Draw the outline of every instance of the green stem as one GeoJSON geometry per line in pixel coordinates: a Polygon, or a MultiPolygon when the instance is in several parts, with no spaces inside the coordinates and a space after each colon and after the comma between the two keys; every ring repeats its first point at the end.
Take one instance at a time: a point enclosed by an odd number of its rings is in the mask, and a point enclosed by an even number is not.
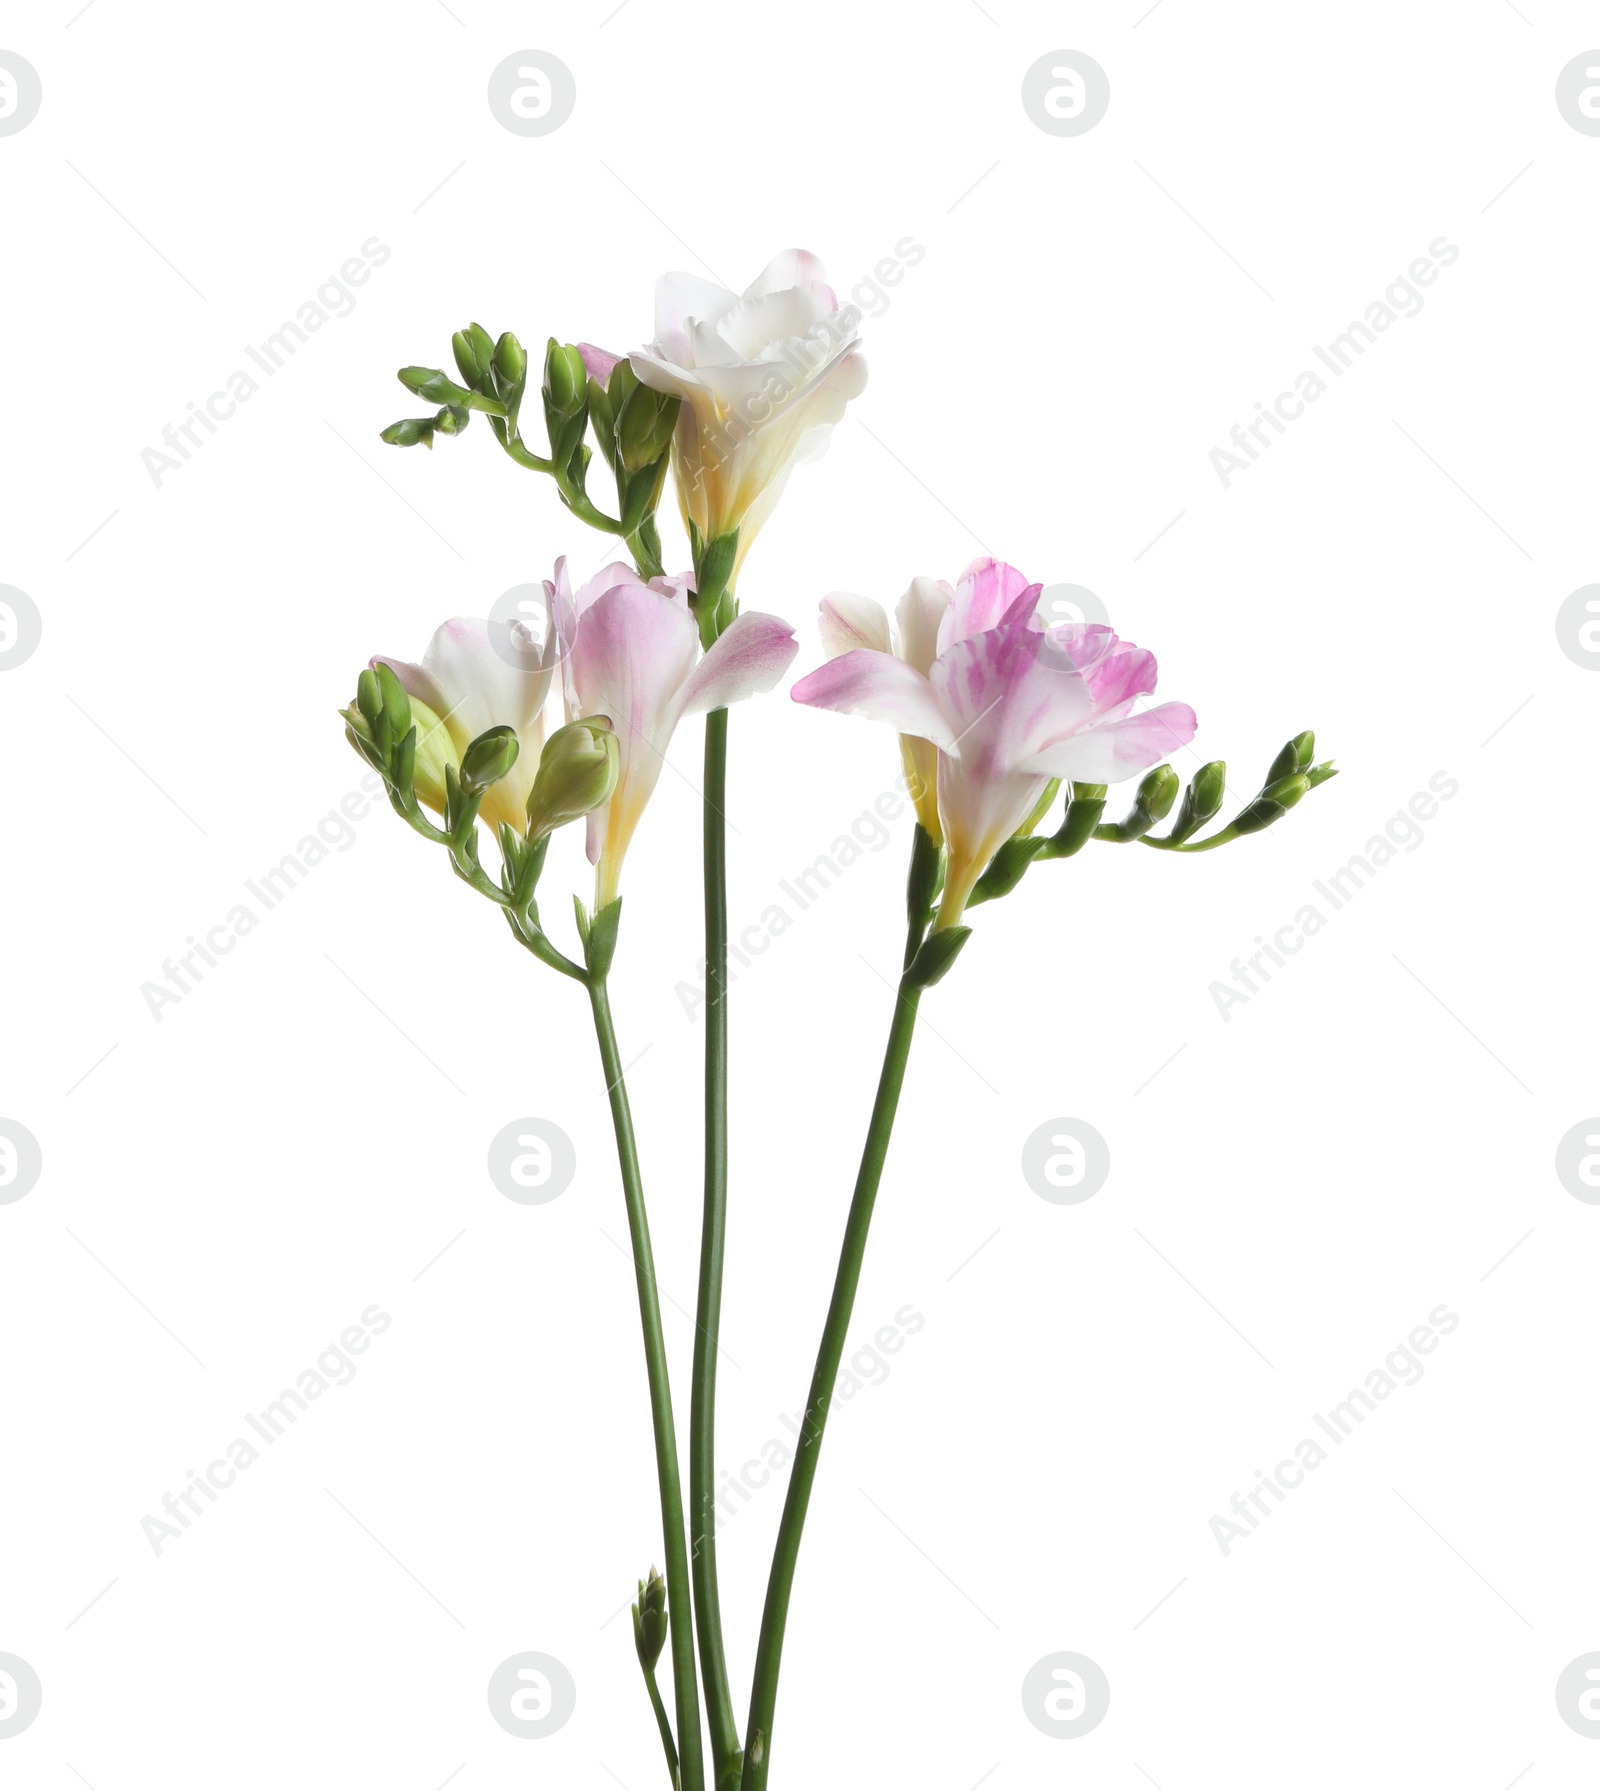
{"type": "Polygon", "coordinates": [[[725,1244],[728,1172],[727,1071],[728,1056],[725,794],[729,711],[718,708],[706,717],[703,798],[703,852],[707,997],[704,1088],[704,1200],[690,1420],[690,1504],[695,1610],[716,1784],[720,1788],[730,1764],[737,1767],[739,1741],[724,1652],[715,1542],[715,1396],[725,1244]]]}
{"type": "Polygon", "coordinates": [[[681,1784],[679,1761],[670,1720],[664,1707],[659,1690],[655,1670],[649,1669],[644,1675],[663,1746],[673,1791],[678,1791],[681,1784]]]}
{"type": "Polygon", "coordinates": [[[588,978],[597,1039],[610,1100],[635,1268],[648,1376],[664,1538],[665,1575],[668,1591],[668,1616],[683,1791],[704,1791],[705,1785],[684,1516],[667,1361],[638,1154],[605,979],[588,978]]]}
{"type": "MultiPolygon", "coordinates": [[[[920,992],[903,976],[848,1218],[832,1296],[815,1367],[797,1456],[792,1468],[769,1580],[756,1655],[741,1791],[765,1791],[782,1650],[794,1576],[823,1435],[843,1355],[880,1179],[883,1171],[911,1046],[920,992]]],[[[907,961],[914,955],[926,920],[913,915],[907,961]]]]}

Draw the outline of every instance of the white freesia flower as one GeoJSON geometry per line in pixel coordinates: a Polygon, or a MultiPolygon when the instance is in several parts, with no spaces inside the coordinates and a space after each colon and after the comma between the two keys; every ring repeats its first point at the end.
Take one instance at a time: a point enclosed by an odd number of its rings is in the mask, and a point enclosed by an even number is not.
{"type": "Polygon", "coordinates": [[[852,305],[841,309],[816,256],[793,249],[777,256],[741,296],[687,273],[667,274],[657,283],[655,341],[630,357],[633,370],[642,383],[683,399],[673,449],[673,467],[684,517],[707,540],[739,530],[739,562],[776,504],[793,465],[822,452],[847,403],[865,388],[866,366],[858,345],[860,314],[852,305]]]}

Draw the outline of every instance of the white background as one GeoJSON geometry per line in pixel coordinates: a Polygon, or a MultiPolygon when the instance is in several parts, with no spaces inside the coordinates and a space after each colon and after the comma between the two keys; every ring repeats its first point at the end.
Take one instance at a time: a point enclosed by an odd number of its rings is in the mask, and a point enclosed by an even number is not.
{"type": "MultiPolygon", "coordinates": [[[[0,1757],[18,1787],[651,1785],[663,1771],[621,1604],[661,1548],[633,1288],[602,1086],[580,991],[535,965],[424,844],[378,807],[193,993],[154,1019],[140,990],[360,783],[334,713],[372,651],[416,657],[436,622],[604,548],[475,427],[431,453],[383,448],[377,430],[420,407],[391,378],[467,323],[628,347],[647,335],[655,275],[682,266],[741,286],[788,243],[816,249],[843,292],[909,237],[926,252],[864,326],[872,379],[822,461],[799,473],[745,568],[741,599],[794,620],[814,665],[816,599],[839,586],[893,601],[914,571],[952,577],[982,550],[1095,591],[1249,793],[1284,737],[1311,724],[1344,771],[1269,836],[1196,860],[1103,846],[1033,872],[927,1000],[853,1327],[862,1342],[909,1303],[927,1323],[830,1428],[797,1585],[778,1714],[773,1785],[1194,1787],[1593,1784],[1600,1752],[1559,1720],[1556,1675],[1600,1640],[1593,1515],[1596,1212],[1556,1179],[1556,1142],[1594,1110],[1591,849],[1596,679],[1559,651],[1555,610],[1594,576],[1594,211],[1599,148],[1555,108],[1556,73],[1600,34],[1577,0],[1305,8],[1192,0],[780,9],[638,1],[536,9],[472,0],[294,11],[13,0],[0,39],[41,73],[43,110],[0,148],[6,387],[0,577],[38,604],[43,645],[0,683],[7,864],[0,1109],[41,1141],[40,1184],[0,1212],[4,1451],[0,1644],[40,1673],[44,1712],[0,1757]],[[158,1558],[140,1524],[373,1302],[394,1320],[358,1367],[158,1558]],[[1406,1386],[1225,1558],[1209,1524],[1442,1302],[1461,1322],[1406,1386]],[[1460,259],[1229,489],[1207,458],[1442,234],[1460,259]],[[141,457],[373,235],[393,254],[335,319],[158,488],[141,457]],[[1441,771],[1460,791],[1255,997],[1221,1017],[1212,989],[1441,771]],[[578,1682],[576,1717],[546,1742],[513,1740],[488,1715],[489,1672],[526,1648],[560,1657],[578,1682]],[[555,1120],[576,1143],[577,1179],[548,1206],[512,1205],[485,1174],[489,1138],[523,1115],[555,1120]],[[1019,1699],[1026,1669],[1059,1649],[1089,1654],[1110,1677],[1110,1715],[1080,1741],[1041,1735],[1019,1699]],[[488,71],[526,46],[569,64],[578,108],[552,137],[513,137],[487,109],[488,71]],[[1062,46],[1106,67],[1111,109],[1087,136],[1047,136],[1021,109],[1023,72],[1062,46]],[[1019,1170],[1035,1127],[1075,1116],[1104,1133],[1112,1174],[1083,1206],[1042,1202],[1019,1170]]],[[[890,1009],[906,842],[904,822],[736,982],[732,1217],[721,1451],[737,1469],[802,1402],[890,1009]]],[[[698,1234],[700,1028],[676,991],[698,960],[698,722],[686,725],[629,860],[615,998],[642,1142],[683,1422],[698,1234]]],[[[895,778],[890,735],[778,695],[734,714],[729,905],[745,926],[895,778]]],[[[724,1532],[723,1600],[741,1710],[781,1492],[769,1485],[724,1532]]],[[[586,883],[574,837],[551,858],[546,914],[586,883]]]]}

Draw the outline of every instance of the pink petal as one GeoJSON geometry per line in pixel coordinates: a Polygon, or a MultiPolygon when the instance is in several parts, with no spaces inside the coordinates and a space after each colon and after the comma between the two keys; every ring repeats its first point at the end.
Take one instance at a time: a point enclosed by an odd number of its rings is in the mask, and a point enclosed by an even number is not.
{"type": "Polygon", "coordinates": [[[1032,590],[1035,595],[1043,586],[1033,586],[1020,571],[1006,563],[989,558],[974,561],[965,571],[957,585],[953,601],[940,626],[937,649],[942,653],[957,642],[998,627],[1008,611],[1032,590]]]}
{"type": "Polygon", "coordinates": [[[890,723],[903,733],[926,739],[946,750],[955,749],[955,734],[925,676],[893,655],[865,649],[846,651],[798,682],[791,691],[792,699],[804,704],[890,723]]]}
{"type": "Polygon", "coordinates": [[[577,346],[587,373],[602,387],[607,387],[613,369],[622,357],[586,342],[580,342],[577,346]]]}
{"type": "Polygon", "coordinates": [[[711,647],[682,688],[680,713],[687,714],[727,707],[745,698],[772,690],[799,650],[793,628],[782,619],[757,612],[740,614],[711,647]]]}
{"type": "Polygon", "coordinates": [[[892,651],[888,619],[881,606],[872,599],[843,592],[835,592],[824,598],[820,606],[819,632],[829,657],[834,658],[850,650],[861,648],[887,653],[892,651]]]}
{"type": "Polygon", "coordinates": [[[1057,777],[1092,783],[1111,783],[1124,780],[1162,761],[1193,739],[1198,727],[1194,711],[1183,703],[1170,703],[1066,737],[1033,756],[1026,768],[1057,777]]]}

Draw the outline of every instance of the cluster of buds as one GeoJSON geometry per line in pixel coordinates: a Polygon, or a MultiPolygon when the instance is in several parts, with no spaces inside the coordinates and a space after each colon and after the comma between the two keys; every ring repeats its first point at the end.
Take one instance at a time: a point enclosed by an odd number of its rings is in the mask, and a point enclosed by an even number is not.
{"type": "Polygon", "coordinates": [[[1169,766],[1157,767],[1140,784],[1133,811],[1123,823],[1095,828],[1094,838],[1123,842],[1133,838],[1158,849],[1191,852],[1205,851],[1266,829],[1294,807],[1312,790],[1338,774],[1331,761],[1315,763],[1315,734],[1309,729],[1289,740],[1274,759],[1259,791],[1228,825],[1202,840],[1191,837],[1218,815],[1224,805],[1226,768],[1221,760],[1204,765],[1188,785],[1174,827],[1162,838],[1149,837],[1150,829],[1171,810],[1179,781],[1169,766]]]}
{"type": "MultiPolygon", "coordinates": [[[[479,856],[479,811],[490,791],[505,781],[517,763],[522,747],[515,727],[493,725],[459,750],[443,720],[421,700],[409,694],[389,666],[381,663],[359,675],[355,702],[342,712],[348,742],[383,778],[392,807],[422,836],[446,847],[456,874],[503,909],[515,936],[537,956],[570,975],[584,974],[549,943],[539,919],[536,894],[550,838],[557,829],[608,804],[618,781],[620,758],[618,739],[604,716],[576,720],[558,729],[545,741],[526,802],[523,828],[501,819],[496,829],[501,861],[498,883],[484,869],[479,856]],[[436,826],[423,808],[441,817],[436,826]]],[[[615,937],[617,915],[607,912],[601,933],[607,960],[615,937]]],[[[602,941],[590,948],[588,917],[579,914],[591,971],[602,941]]]]}
{"type": "Polygon", "coordinates": [[[475,409],[486,413],[498,443],[518,465],[551,476],[567,509],[591,526],[624,539],[651,574],[661,573],[660,546],[655,517],[666,476],[680,399],[641,384],[625,357],[604,368],[604,380],[592,374],[578,346],[548,340],[540,392],[549,452],[538,454],[522,438],[521,417],[528,370],[527,356],[515,336],[507,332],[496,341],[475,322],[451,339],[460,384],[438,369],[417,366],[400,369],[398,377],[408,390],[441,407],[433,417],[403,419],[382,432],[383,441],[397,446],[432,445],[435,435],[459,435],[475,409]],[[589,497],[586,480],[594,451],[586,438],[592,432],[597,449],[614,476],[619,514],[612,518],[589,497]]]}
{"type": "Polygon", "coordinates": [[[973,890],[969,907],[1010,893],[1035,861],[1073,856],[1092,840],[1118,844],[1137,842],[1164,851],[1203,852],[1270,827],[1318,785],[1338,774],[1330,761],[1314,764],[1315,736],[1309,729],[1292,738],[1275,757],[1260,790],[1229,824],[1202,840],[1192,837],[1219,815],[1226,799],[1226,764],[1221,760],[1204,764],[1185,787],[1169,763],[1156,766],[1142,777],[1127,815],[1121,821],[1104,822],[1107,785],[1068,783],[1063,819],[1054,834],[1040,835],[1033,830],[1054,797],[1053,787],[1027,825],[1001,848],[973,890]],[[1177,816],[1169,832],[1157,838],[1153,832],[1177,808],[1177,816]]]}

